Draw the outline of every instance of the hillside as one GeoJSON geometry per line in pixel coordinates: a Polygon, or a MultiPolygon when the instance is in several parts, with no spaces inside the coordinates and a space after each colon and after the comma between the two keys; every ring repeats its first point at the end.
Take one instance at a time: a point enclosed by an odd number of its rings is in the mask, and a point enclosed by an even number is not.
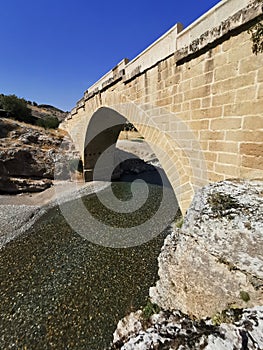
{"type": "Polygon", "coordinates": [[[8,95],[0,94],[0,116],[9,118],[28,123],[28,124],[41,126],[47,128],[57,128],[60,122],[66,119],[67,113],[51,105],[43,104],[38,104],[35,102],[29,101],[23,98],[20,98],[15,95],[8,95]]]}
{"type": "Polygon", "coordinates": [[[28,108],[31,109],[32,116],[36,117],[37,118],[45,118],[51,116],[57,117],[59,121],[63,121],[66,117],[67,116],[67,112],[65,112],[53,106],[49,105],[42,104],[38,105],[27,104],[28,108]]]}

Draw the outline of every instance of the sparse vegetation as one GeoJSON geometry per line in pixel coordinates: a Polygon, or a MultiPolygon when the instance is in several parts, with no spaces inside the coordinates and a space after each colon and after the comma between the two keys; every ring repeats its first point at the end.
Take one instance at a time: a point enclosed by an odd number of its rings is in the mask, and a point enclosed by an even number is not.
{"type": "Polygon", "coordinates": [[[61,120],[63,120],[66,115],[66,113],[59,109],[50,105],[39,105],[35,102],[30,101],[23,98],[19,98],[15,95],[8,95],[0,94],[0,116],[13,119],[33,125],[37,125],[46,129],[56,129],[58,126],[61,120]]]}
{"type": "Polygon", "coordinates": [[[137,130],[133,124],[129,122],[128,121],[125,125],[124,123],[123,131],[137,131],[137,130]]]}
{"type": "Polygon", "coordinates": [[[208,202],[211,207],[212,211],[216,214],[216,216],[220,217],[224,216],[226,211],[230,211],[229,210],[234,208],[238,208],[238,204],[236,200],[230,196],[230,195],[218,192],[217,192],[210,194],[208,198],[208,202]]]}
{"type": "Polygon", "coordinates": [[[143,310],[142,317],[146,320],[148,320],[153,314],[161,312],[160,311],[160,307],[156,304],[153,303],[149,300],[148,300],[146,305],[143,309],[142,312],[143,310]]]}
{"type": "Polygon", "coordinates": [[[233,263],[228,261],[222,256],[220,256],[217,260],[218,262],[223,264],[227,266],[228,270],[231,271],[237,270],[237,268],[233,263]]]}
{"type": "Polygon", "coordinates": [[[56,129],[58,127],[59,123],[59,121],[57,117],[53,116],[48,116],[46,117],[41,119],[39,118],[36,123],[36,125],[43,127],[46,129],[56,129]]]}
{"type": "Polygon", "coordinates": [[[250,298],[249,294],[245,291],[240,291],[240,297],[244,302],[248,302],[250,299],[250,298]]]}
{"type": "Polygon", "coordinates": [[[31,114],[31,110],[27,107],[27,102],[24,98],[19,98],[15,95],[5,95],[1,94],[0,97],[0,108],[4,110],[8,113],[8,115],[10,118],[29,123],[34,123],[34,118],[31,114]]]}
{"type": "Polygon", "coordinates": [[[238,308],[230,308],[232,309],[224,310],[216,314],[212,317],[212,321],[213,325],[218,326],[222,324],[223,323],[231,323],[239,321],[240,318],[242,314],[242,309],[238,308]]]}
{"type": "Polygon", "coordinates": [[[181,228],[183,224],[184,220],[183,216],[179,217],[176,221],[175,224],[177,228],[181,228]]]}
{"type": "MultiPolygon", "coordinates": [[[[252,46],[252,52],[256,55],[260,53],[263,53],[263,23],[262,18],[261,20],[251,27],[248,31],[248,32],[251,36],[252,46]]],[[[256,0],[260,3],[261,3],[263,7],[263,1],[261,0],[256,0]]]]}
{"type": "Polygon", "coordinates": [[[249,34],[251,34],[252,48],[252,52],[256,55],[263,52],[263,21],[262,21],[258,23],[248,30],[249,34]]]}

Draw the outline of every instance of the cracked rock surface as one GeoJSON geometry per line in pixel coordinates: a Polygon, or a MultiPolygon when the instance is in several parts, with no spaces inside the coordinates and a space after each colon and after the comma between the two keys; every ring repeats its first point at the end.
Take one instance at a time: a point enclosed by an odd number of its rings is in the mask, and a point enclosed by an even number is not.
{"type": "Polygon", "coordinates": [[[138,311],[129,315],[120,321],[114,334],[114,341],[111,349],[132,350],[146,350],[151,349],[174,350],[199,350],[203,349],[210,350],[263,349],[263,306],[249,309],[239,310],[229,310],[224,313],[224,317],[220,325],[214,325],[210,318],[203,319],[199,321],[193,320],[188,316],[178,311],[163,311],[153,315],[146,321],[142,316],[142,311],[138,311]]]}
{"type": "Polygon", "coordinates": [[[61,131],[55,130],[48,130],[35,126],[4,118],[0,118],[0,193],[7,194],[14,194],[26,192],[36,192],[45,190],[52,185],[52,181],[54,177],[64,179],[70,178],[70,171],[69,164],[72,159],[79,156],[70,138],[61,131]]]}
{"type": "Polygon", "coordinates": [[[211,316],[230,307],[245,308],[263,304],[263,181],[223,181],[203,187],[196,195],[188,211],[181,229],[175,229],[173,233],[167,237],[159,258],[159,280],[154,288],[149,289],[152,301],[166,310],[178,309],[185,313],[199,317],[211,316]]]}

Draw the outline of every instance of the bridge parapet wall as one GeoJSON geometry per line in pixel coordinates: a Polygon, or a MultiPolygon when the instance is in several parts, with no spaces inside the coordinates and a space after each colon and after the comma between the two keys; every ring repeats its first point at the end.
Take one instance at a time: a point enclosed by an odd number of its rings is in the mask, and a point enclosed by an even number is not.
{"type": "MultiPolygon", "coordinates": [[[[174,54],[177,62],[187,57],[196,53],[237,28],[252,20],[258,16],[262,15],[262,5],[257,0],[253,1],[247,0],[226,0],[222,1],[198,19],[184,30],[182,24],[178,23],[159,38],[131,61],[125,58],[111,70],[85,91],[83,98],[77,102],[77,108],[81,108],[87,99],[91,98],[96,94],[102,91],[121,80],[126,82],[139,74],[143,73],[174,54]]],[[[76,113],[76,108],[73,108],[71,112],[72,115],[76,113]]]]}

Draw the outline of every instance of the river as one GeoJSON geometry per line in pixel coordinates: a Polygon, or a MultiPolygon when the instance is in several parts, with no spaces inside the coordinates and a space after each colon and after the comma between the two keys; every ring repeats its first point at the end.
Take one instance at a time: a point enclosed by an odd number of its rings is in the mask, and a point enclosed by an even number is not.
{"type": "MultiPolygon", "coordinates": [[[[88,239],[90,230],[94,233],[94,227],[84,227],[88,236],[84,237],[74,231],[65,219],[61,207],[57,206],[50,209],[25,233],[7,244],[0,252],[0,298],[1,302],[0,339],[0,349],[48,349],[101,350],[109,348],[117,322],[128,313],[146,305],[149,287],[156,283],[158,268],[157,259],[165,237],[170,231],[169,226],[159,234],[139,245],[120,248],[97,244],[88,239]]],[[[149,195],[145,204],[133,213],[116,213],[102,206],[96,193],[82,198],[82,202],[95,219],[111,226],[128,228],[145,222],[158,211],[163,195],[163,186],[148,183],[149,195]]],[[[125,181],[112,183],[112,189],[116,196],[124,202],[132,198],[130,182],[125,181]]],[[[74,208],[76,200],[64,204],[69,208],[74,208]]],[[[100,194],[107,198],[110,188],[103,190],[100,194]]],[[[173,197],[172,190],[168,189],[173,197]]]]}

